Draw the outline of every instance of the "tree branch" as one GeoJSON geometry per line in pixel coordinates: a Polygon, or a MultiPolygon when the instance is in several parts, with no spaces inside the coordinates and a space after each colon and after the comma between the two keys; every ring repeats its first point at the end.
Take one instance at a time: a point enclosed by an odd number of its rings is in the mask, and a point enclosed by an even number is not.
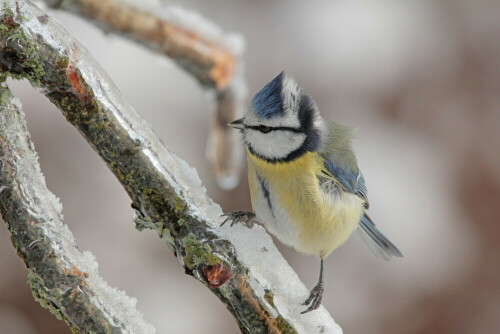
{"type": "Polygon", "coordinates": [[[1,157],[0,172],[0,210],[11,234],[12,243],[28,268],[28,281],[31,287],[34,299],[58,318],[64,320],[75,333],[154,333],[154,328],[143,320],[142,314],[135,309],[135,300],[128,297],[122,292],[108,286],[97,272],[97,265],[92,254],[88,252],[82,252],[75,243],[73,236],[63,220],[61,203],[47,188],[38,163],[38,159],[25,124],[24,116],[19,103],[12,95],[5,82],[0,82],[0,153],[1,157]]]}
{"type": "Polygon", "coordinates": [[[79,44],[65,30],[30,3],[10,1],[4,6],[0,20],[0,70],[15,78],[28,78],[31,84],[45,94],[63,113],[69,122],[75,126],[102,158],[121,183],[131,198],[136,212],[136,225],[138,229],[150,228],[156,231],[175,253],[186,272],[207,286],[224,303],[236,319],[243,333],[341,333],[340,329],[323,307],[306,315],[299,315],[303,308],[301,302],[308,296],[308,291],[273,245],[271,239],[260,226],[250,230],[241,226],[219,229],[221,209],[206,194],[195,171],[165,147],[150,127],[121,97],[117,89],[102,70],[79,44]]]}
{"type": "Polygon", "coordinates": [[[241,175],[243,156],[243,150],[238,140],[238,134],[227,127],[228,123],[242,116],[247,90],[243,74],[242,55],[244,47],[243,38],[235,33],[225,33],[214,24],[206,20],[198,14],[178,7],[166,8],[155,12],[145,11],[117,0],[44,0],[52,8],[68,11],[87,19],[106,32],[113,33],[138,43],[173,60],[195,78],[204,88],[215,89],[216,101],[216,110],[210,122],[210,133],[207,142],[207,156],[219,186],[224,189],[233,189],[238,185],[241,175]]]}
{"type": "MultiPolygon", "coordinates": [[[[219,44],[190,29],[184,27],[171,21],[163,19],[148,11],[143,11],[137,8],[115,0],[44,0],[53,8],[65,10],[81,16],[90,20],[102,29],[106,31],[121,35],[147,47],[154,51],[167,56],[175,61],[198,80],[203,86],[214,87],[221,91],[226,88],[232,79],[236,69],[236,53],[240,53],[241,45],[230,49],[231,42],[224,42],[221,31],[219,44]]],[[[188,13],[177,10],[177,18],[188,13]]],[[[228,36],[224,39],[238,39],[234,36],[228,36]]]]}

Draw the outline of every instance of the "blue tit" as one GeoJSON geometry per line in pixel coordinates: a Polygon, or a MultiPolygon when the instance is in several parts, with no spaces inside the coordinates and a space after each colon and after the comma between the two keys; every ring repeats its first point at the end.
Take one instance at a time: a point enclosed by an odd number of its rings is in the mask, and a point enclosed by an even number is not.
{"type": "Polygon", "coordinates": [[[323,260],[334,250],[344,243],[356,228],[375,255],[387,260],[393,257],[402,257],[402,253],[375,225],[365,212],[369,206],[364,178],[357,165],[357,161],[351,145],[353,129],[322,118],[315,103],[291,77],[282,72],[253,97],[244,118],[233,121],[229,126],[240,130],[247,148],[249,182],[253,212],[238,211],[227,214],[227,221],[232,219],[232,225],[239,222],[251,224],[254,217],[284,244],[292,246],[300,252],[319,256],[321,262],[319,280],[304,303],[308,307],[302,314],[317,309],[321,303],[323,292],[323,260]]]}

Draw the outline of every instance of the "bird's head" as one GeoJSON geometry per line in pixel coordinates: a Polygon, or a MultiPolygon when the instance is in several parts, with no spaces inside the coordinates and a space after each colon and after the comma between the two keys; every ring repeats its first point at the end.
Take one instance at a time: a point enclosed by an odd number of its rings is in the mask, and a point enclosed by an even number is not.
{"type": "Polygon", "coordinates": [[[301,156],[308,151],[316,151],[323,145],[326,135],[326,126],[315,103],[310,96],[304,93],[301,87],[299,87],[294,79],[282,72],[278,76],[268,83],[254,96],[244,117],[227,124],[232,127],[241,130],[246,145],[251,153],[269,162],[281,162],[290,161],[301,156]]]}

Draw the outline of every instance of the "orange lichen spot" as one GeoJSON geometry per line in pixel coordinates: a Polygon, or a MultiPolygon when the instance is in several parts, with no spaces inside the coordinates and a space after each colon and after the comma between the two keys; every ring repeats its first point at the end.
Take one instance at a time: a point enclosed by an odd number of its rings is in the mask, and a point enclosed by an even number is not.
{"type": "Polygon", "coordinates": [[[69,296],[69,298],[74,299],[77,295],[78,292],[81,291],[80,287],[82,287],[86,285],[87,284],[85,280],[87,277],[88,279],[88,274],[79,270],[76,266],[72,266],[72,268],[68,269],[64,269],[62,270],[63,274],[67,275],[68,276],[72,276],[77,278],[76,283],[79,285],[73,284],[70,286],[71,292],[69,296]]]}
{"type": "Polygon", "coordinates": [[[78,291],[77,289],[72,289],[72,291],[69,297],[69,298],[73,299],[75,298],[78,291]]]}
{"type": "Polygon", "coordinates": [[[203,268],[203,273],[205,277],[209,284],[209,288],[217,288],[224,284],[231,276],[231,272],[228,266],[223,262],[214,265],[210,265],[203,268]]]}
{"type": "Polygon", "coordinates": [[[85,90],[80,81],[79,75],[78,75],[77,71],[73,65],[69,65],[66,70],[66,75],[71,84],[73,89],[75,93],[81,96],[85,96],[85,90]]]}
{"type": "Polygon", "coordinates": [[[70,269],[63,269],[63,273],[66,275],[70,276],[74,276],[80,279],[80,283],[81,285],[85,285],[86,284],[85,279],[88,278],[88,274],[79,270],[76,266],[74,266],[70,269]]]}
{"type": "Polygon", "coordinates": [[[251,306],[255,312],[263,321],[266,325],[269,333],[274,334],[282,334],[282,332],[279,328],[277,321],[265,310],[259,302],[258,298],[254,294],[248,286],[248,276],[240,275],[236,277],[237,286],[242,296],[251,306]]]}

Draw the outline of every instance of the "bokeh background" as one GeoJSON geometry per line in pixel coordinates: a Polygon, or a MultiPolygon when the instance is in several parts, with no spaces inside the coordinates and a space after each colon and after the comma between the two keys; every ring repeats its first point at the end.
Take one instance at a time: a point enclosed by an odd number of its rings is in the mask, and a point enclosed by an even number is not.
{"type": "MultiPolygon", "coordinates": [[[[374,257],[356,234],[326,260],[326,290],[324,304],[346,333],[497,333],[500,326],[500,134],[500,1],[441,0],[437,1],[355,0],[303,2],[168,0],[199,12],[227,30],[241,32],[246,39],[245,68],[251,96],[282,70],[286,70],[315,98],[324,117],[360,128],[355,145],[368,188],[371,205],[370,215],[406,256],[387,263],[374,257]]],[[[25,81],[11,84],[21,101],[49,188],[63,201],[65,219],[81,248],[95,253],[102,275],[110,284],[138,299],[138,307],[160,333],[238,333],[236,323],[215,296],[193,279],[184,274],[176,259],[154,233],[134,230],[129,199],[113,175],[81,137],[43,96],[35,92],[25,81]]],[[[119,87],[124,97],[139,111],[172,150],[196,168],[211,197],[226,211],[251,209],[246,179],[233,191],[223,191],[217,187],[204,153],[213,104],[194,80],[174,64],[125,40],[107,35],[74,15],[50,11],[93,55],[119,87]]],[[[26,279],[26,270],[10,243],[7,229],[0,225],[0,333],[70,333],[68,328],[33,301],[26,279]]],[[[310,288],[316,283],[319,261],[276,243],[290,264],[310,288]]]]}

